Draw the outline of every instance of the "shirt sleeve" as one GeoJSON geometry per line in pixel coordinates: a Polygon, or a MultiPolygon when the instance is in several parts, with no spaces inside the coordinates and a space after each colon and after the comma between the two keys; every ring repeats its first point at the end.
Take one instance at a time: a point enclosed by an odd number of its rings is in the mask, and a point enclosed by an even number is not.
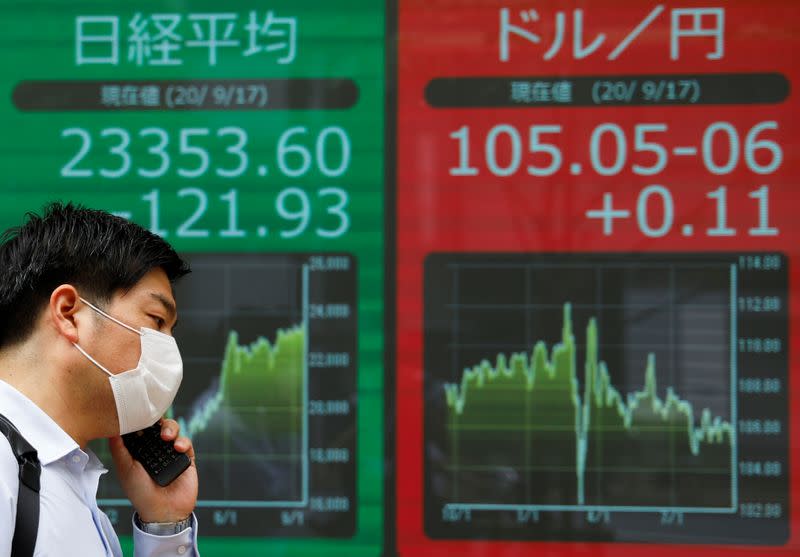
{"type": "Polygon", "coordinates": [[[11,542],[15,526],[19,468],[16,460],[5,438],[0,434],[0,557],[9,557],[11,552],[11,542]]]}
{"type": "Polygon", "coordinates": [[[169,556],[186,557],[200,557],[197,545],[197,519],[193,513],[192,518],[192,525],[188,528],[177,534],[166,536],[158,536],[146,533],[139,529],[134,522],[133,526],[134,557],[165,557],[169,556]]]}

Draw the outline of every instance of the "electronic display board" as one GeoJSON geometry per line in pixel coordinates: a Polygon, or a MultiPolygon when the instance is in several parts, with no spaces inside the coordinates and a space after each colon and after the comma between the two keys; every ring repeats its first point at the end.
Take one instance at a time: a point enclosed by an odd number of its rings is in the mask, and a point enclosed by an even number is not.
{"type": "MultiPolygon", "coordinates": [[[[182,323],[176,332],[188,369],[171,413],[192,437],[198,451],[200,544],[202,555],[579,555],[790,555],[800,552],[797,476],[798,391],[788,371],[796,366],[799,213],[797,97],[800,6],[795,0],[704,2],[425,0],[260,3],[144,0],[131,5],[87,0],[75,3],[0,1],[0,125],[0,224],[4,228],[54,198],[111,210],[166,237],[190,262],[195,272],[176,288],[182,323]]],[[[102,483],[97,498],[121,534],[130,533],[130,509],[111,472],[102,483]]]]}
{"type": "MultiPolygon", "coordinates": [[[[184,381],[172,413],[195,442],[200,480],[200,548],[203,555],[378,555],[383,547],[383,403],[384,239],[383,234],[384,6],[367,0],[244,2],[169,2],[158,0],[124,3],[93,1],[57,3],[0,1],[0,127],[0,222],[3,228],[19,223],[25,211],[38,210],[49,200],[69,200],[115,212],[167,238],[190,262],[195,271],[176,290],[182,325],[175,331],[187,365],[184,381]]],[[[131,508],[110,473],[101,484],[97,499],[120,533],[130,533],[131,508]]]]}
{"type": "Polygon", "coordinates": [[[638,2],[398,0],[397,15],[396,499],[397,550],[400,555],[704,555],[794,555],[800,550],[797,498],[798,394],[788,371],[797,366],[798,215],[798,62],[800,5],[793,1],[638,2]]]}

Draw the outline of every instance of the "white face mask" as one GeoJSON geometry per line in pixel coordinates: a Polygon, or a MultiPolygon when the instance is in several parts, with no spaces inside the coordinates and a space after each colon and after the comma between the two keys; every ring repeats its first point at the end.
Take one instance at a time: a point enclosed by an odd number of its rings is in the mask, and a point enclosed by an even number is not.
{"type": "Polygon", "coordinates": [[[160,419],[171,405],[177,393],[182,379],[183,369],[181,356],[175,338],[155,330],[143,327],[138,330],[112,317],[81,297],[80,299],[98,313],[140,336],[141,346],[141,355],[136,368],[117,374],[112,374],[77,344],[72,343],[84,356],[108,375],[114,396],[119,419],[120,435],[140,430],[152,425],[160,419]]]}

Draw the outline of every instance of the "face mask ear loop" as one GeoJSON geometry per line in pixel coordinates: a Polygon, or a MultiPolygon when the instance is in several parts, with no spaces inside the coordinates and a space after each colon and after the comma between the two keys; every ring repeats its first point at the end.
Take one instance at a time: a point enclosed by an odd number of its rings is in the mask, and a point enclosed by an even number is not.
{"type": "Polygon", "coordinates": [[[128,325],[108,314],[94,305],[83,298],[79,296],[79,299],[85,303],[94,310],[105,317],[111,320],[127,329],[136,334],[141,336],[142,332],[128,325]]]}
{"type": "Polygon", "coordinates": [[[114,375],[110,372],[103,366],[98,362],[76,343],[72,343],[86,358],[111,377],[114,375]]]}

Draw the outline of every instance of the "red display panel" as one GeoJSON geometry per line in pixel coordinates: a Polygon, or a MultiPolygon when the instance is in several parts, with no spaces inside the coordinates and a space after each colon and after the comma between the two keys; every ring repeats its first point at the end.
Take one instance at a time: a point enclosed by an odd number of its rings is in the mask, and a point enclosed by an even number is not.
{"type": "Polygon", "coordinates": [[[397,334],[397,540],[399,555],[675,555],[788,555],[800,552],[798,509],[798,390],[791,376],[798,363],[798,258],[800,254],[797,97],[800,5],[792,0],[768,2],[531,2],[399,0],[398,7],[397,334]]]}

